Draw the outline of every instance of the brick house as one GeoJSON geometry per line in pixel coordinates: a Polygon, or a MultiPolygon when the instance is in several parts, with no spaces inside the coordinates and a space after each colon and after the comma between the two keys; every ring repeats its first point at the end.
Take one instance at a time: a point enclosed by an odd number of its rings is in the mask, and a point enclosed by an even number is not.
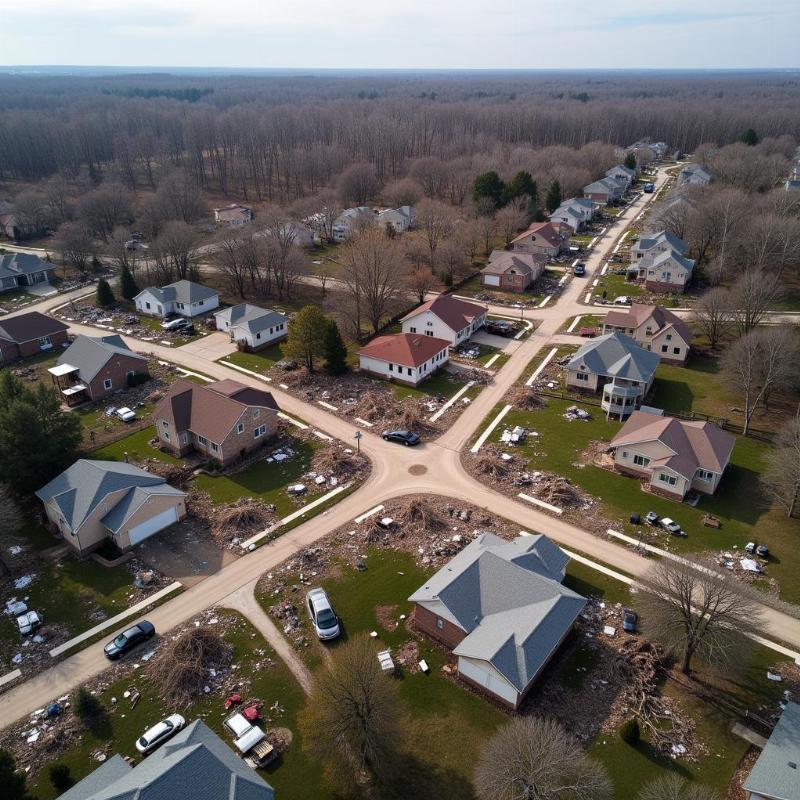
{"type": "Polygon", "coordinates": [[[690,350],[692,338],[692,331],[685,322],[663,306],[633,303],[629,310],[610,310],[603,321],[602,334],[617,332],[624,334],[646,349],[658,354],[662,362],[681,365],[686,363],[690,350]]]}
{"type": "Polygon", "coordinates": [[[481,271],[481,285],[489,289],[497,289],[513,292],[523,292],[534,283],[544,273],[548,257],[540,254],[494,250],[490,255],[487,265],[481,271]]]}
{"type": "Polygon", "coordinates": [[[59,347],[68,342],[68,325],[38,312],[29,312],[0,320],[0,363],[5,363],[30,356],[59,347]]]}
{"type": "Polygon", "coordinates": [[[179,458],[194,450],[224,467],[261,446],[276,433],[278,425],[278,407],[271,393],[228,379],[203,385],[199,385],[185,380],[179,380],[174,383],[153,410],[153,417],[160,443],[179,458]]]}
{"type": "Polygon", "coordinates": [[[561,232],[550,222],[539,222],[532,225],[525,231],[511,241],[511,250],[518,253],[526,253],[553,258],[559,255],[566,246],[569,236],[561,232]]]}
{"type": "Polygon", "coordinates": [[[48,369],[56,388],[68,405],[76,405],[83,402],[100,400],[128,386],[130,378],[135,375],[149,375],[147,358],[131,350],[119,335],[92,337],[79,335],[58,359],[55,366],[48,369]]]}

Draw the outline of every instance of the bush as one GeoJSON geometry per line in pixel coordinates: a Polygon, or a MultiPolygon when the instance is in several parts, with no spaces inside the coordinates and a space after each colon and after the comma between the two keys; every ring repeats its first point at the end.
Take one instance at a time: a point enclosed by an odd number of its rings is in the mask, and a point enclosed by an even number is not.
{"type": "Polygon", "coordinates": [[[127,387],[132,388],[138,386],[144,383],[149,379],[149,374],[135,372],[127,376],[127,387]]]}
{"type": "Polygon", "coordinates": [[[638,721],[636,718],[631,718],[622,724],[619,730],[620,738],[626,743],[630,745],[636,745],[640,740],[640,729],[638,721]]]}
{"type": "Polygon", "coordinates": [[[78,690],[75,702],[75,714],[87,725],[95,720],[99,717],[104,714],[104,708],[99,699],[88,690],[85,686],[81,686],[78,690]]]}
{"type": "Polygon", "coordinates": [[[105,308],[114,304],[115,298],[112,290],[108,282],[104,279],[100,279],[97,284],[96,295],[96,302],[98,306],[105,308]]]}
{"type": "Polygon", "coordinates": [[[75,785],[76,781],[72,778],[69,765],[64,764],[54,764],[49,769],[49,779],[54,788],[59,792],[63,792],[75,785]]]}

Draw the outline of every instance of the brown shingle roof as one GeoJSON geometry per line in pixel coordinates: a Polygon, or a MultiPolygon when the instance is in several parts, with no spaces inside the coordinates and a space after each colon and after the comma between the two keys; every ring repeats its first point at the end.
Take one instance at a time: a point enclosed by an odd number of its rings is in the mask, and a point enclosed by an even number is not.
{"type": "Polygon", "coordinates": [[[468,326],[477,317],[487,312],[486,306],[462,300],[446,294],[442,294],[431,300],[424,303],[402,318],[402,321],[415,317],[429,310],[437,316],[454,331],[457,332],[468,326]]]}
{"type": "Polygon", "coordinates": [[[402,333],[398,334],[379,336],[359,350],[360,355],[408,367],[417,367],[434,357],[435,355],[449,347],[449,342],[439,338],[416,334],[402,333]]]}
{"type": "Polygon", "coordinates": [[[606,315],[605,322],[618,327],[635,328],[652,318],[657,326],[652,335],[671,325],[687,344],[691,344],[692,334],[685,322],[672,312],[662,306],[656,305],[634,303],[628,311],[612,310],[606,315]]]}
{"type": "Polygon", "coordinates": [[[481,270],[481,274],[502,275],[511,270],[523,275],[533,275],[538,277],[545,268],[547,261],[546,257],[534,254],[496,250],[491,253],[488,264],[481,270]]]}
{"type": "Polygon", "coordinates": [[[168,419],[177,431],[189,431],[201,435],[214,442],[221,444],[249,406],[265,407],[276,411],[279,407],[269,392],[250,387],[230,379],[204,385],[198,385],[182,379],[172,384],[166,394],[154,409],[153,416],[157,419],[168,419]]]}
{"type": "Polygon", "coordinates": [[[35,311],[4,319],[0,323],[0,337],[18,343],[22,343],[45,336],[66,331],[69,327],[60,321],[35,311]]]}
{"type": "Polygon", "coordinates": [[[721,473],[728,464],[736,438],[711,422],[685,421],[666,416],[660,416],[636,410],[611,442],[610,447],[629,446],[645,442],[658,441],[673,451],[675,455],[666,457],[653,463],[668,467],[691,481],[698,468],[721,473]]]}
{"type": "Polygon", "coordinates": [[[525,231],[512,240],[512,244],[530,236],[535,235],[545,240],[551,246],[557,246],[561,243],[561,238],[553,225],[549,222],[539,222],[532,225],[525,231]]]}

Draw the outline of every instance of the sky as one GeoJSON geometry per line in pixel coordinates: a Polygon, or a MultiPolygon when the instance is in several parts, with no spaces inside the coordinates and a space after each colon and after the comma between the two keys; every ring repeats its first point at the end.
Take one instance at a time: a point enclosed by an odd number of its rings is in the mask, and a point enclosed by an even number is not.
{"type": "Polygon", "coordinates": [[[80,65],[250,68],[453,69],[629,68],[652,69],[800,68],[800,2],[796,0],[660,0],[656,4],[635,0],[604,0],[600,3],[557,0],[228,0],[38,0],[8,1],[1,15],[0,63],[8,65],[80,65]]]}

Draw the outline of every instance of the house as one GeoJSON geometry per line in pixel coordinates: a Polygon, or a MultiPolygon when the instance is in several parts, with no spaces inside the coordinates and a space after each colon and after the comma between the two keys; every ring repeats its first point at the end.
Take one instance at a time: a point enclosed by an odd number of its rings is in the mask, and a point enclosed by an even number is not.
{"type": "Polygon", "coordinates": [[[576,206],[563,203],[559,208],[552,212],[549,216],[550,221],[555,227],[564,226],[568,228],[571,235],[578,233],[583,229],[589,220],[584,209],[576,206]]]}
{"type": "Polygon", "coordinates": [[[274,800],[274,789],[261,778],[259,774],[229,748],[226,743],[200,720],[195,720],[147,756],[134,765],[118,754],[111,756],[86,777],[60,795],[61,800],[184,800],[197,800],[223,798],[227,800],[274,800]]]}
{"type": "Polygon", "coordinates": [[[512,240],[511,247],[513,252],[529,253],[552,258],[557,257],[566,246],[569,237],[563,233],[559,232],[551,222],[539,222],[532,225],[525,231],[512,240]]]}
{"type": "MultiPolygon", "coordinates": [[[[291,244],[304,249],[311,249],[318,241],[318,237],[312,228],[301,222],[289,221],[278,227],[277,232],[280,239],[287,244],[291,244]]],[[[265,235],[274,235],[274,229],[267,229],[262,233],[265,235]]]]}
{"type": "Polygon", "coordinates": [[[646,479],[652,491],[681,501],[690,490],[710,495],[714,493],[729,462],[736,438],[710,421],[683,421],[670,417],[635,410],[611,442],[609,448],[613,453],[615,469],[622,473],[646,479]]]}
{"type": "Polygon", "coordinates": [[[544,273],[548,257],[538,254],[496,250],[491,253],[487,265],[481,271],[481,285],[489,289],[499,289],[512,292],[523,292],[530,286],[544,273]]]}
{"type": "Polygon", "coordinates": [[[610,333],[615,331],[624,334],[646,349],[658,354],[662,363],[685,364],[688,357],[692,338],[691,330],[685,322],[663,306],[633,303],[629,310],[611,310],[604,319],[602,330],[603,334],[610,333]]]}
{"type": "Polygon", "coordinates": [[[396,233],[401,234],[407,231],[413,226],[415,219],[414,207],[406,205],[395,209],[387,209],[383,210],[378,213],[378,224],[385,228],[386,224],[391,225],[396,233]]]}
{"type": "Polygon", "coordinates": [[[597,338],[584,345],[575,353],[566,366],[566,382],[568,387],[601,394],[601,407],[610,415],[628,416],[639,407],[651,388],[659,361],[658,355],[641,347],[632,339],[618,332],[612,332],[597,338]]]}
{"type": "Polygon", "coordinates": [[[268,345],[281,341],[286,338],[288,331],[288,317],[277,311],[264,309],[247,303],[241,303],[217,312],[214,315],[216,326],[218,330],[230,333],[231,340],[244,345],[251,350],[257,350],[268,345]]]}
{"type": "Polygon", "coordinates": [[[681,255],[675,251],[671,250],[657,255],[648,263],[640,265],[640,272],[643,266],[646,270],[644,280],[645,287],[649,290],[655,292],[684,292],[691,279],[695,262],[681,255]]]}
{"type": "Polygon", "coordinates": [[[658,232],[644,234],[633,244],[630,250],[633,263],[647,259],[651,259],[664,252],[673,251],[685,256],[689,249],[689,244],[665,229],[658,232]]]}
{"type": "Polygon", "coordinates": [[[252,221],[253,217],[252,208],[237,204],[231,204],[223,207],[214,209],[214,220],[216,225],[227,227],[239,227],[248,224],[252,221]]]}
{"type": "Polygon", "coordinates": [[[276,433],[278,425],[278,406],[269,392],[228,379],[201,385],[182,379],[174,382],[153,410],[153,418],[160,444],[180,458],[193,450],[222,465],[226,466],[256,449],[276,433]]]}
{"type": "Polygon", "coordinates": [[[469,339],[485,323],[488,310],[486,306],[460,299],[448,294],[440,294],[434,299],[424,303],[401,319],[402,332],[412,334],[421,334],[446,340],[454,347],[469,339]]]}
{"type": "Polygon", "coordinates": [[[624,182],[614,178],[604,177],[583,187],[584,197],[601,204],[610,204],[619,201],[622,197],[626,188],[626,184],[624,182]]]}
{"type": "Polygon", "coordinates": [[[331,229],[333,242],[342,243],[363,227],[375,224],[376,216],[372,209],[368,207],[349,208],[344,211],[335,219],[331,229]]]}
{"type": "Polygon", "coordinates": [[[606,171],[605,177],[615,178],[624,181],[628,188],[636,178],[636,170],[627,167],[621,164],[619,164],[606,171]]]}
{"type": "Polygon", "coordinates": [[[796,191],[800,190],[800,179],[789,179],[785,181],[785,191],[796,191]]]}
{"type": "Polygon", "coordinates": [[[742,786],[748,800],[800,800],[800,705],[787,701],[781,715],[767,742],[742,786]]]}
{"type": "Polygon", "coordinates": [[[405,332],[377,337],[359,350],[359,366],[362,371],[408,385],[416,386],[448,363],[450,342],[446,339],[405,332]]]}
{"type": "Polygon", "coordinates": [[[562,585],[569,557],[545,536],[520,535],[510,542],[490,533],[480,533],[471,543],[426,582],[409,600],[414,603],[413,620],[416,628],[451,650],[457,659],[458,673],[462,679],[511,708],[517,709],[538,676],[567,636],[586,603],[585,599],[562,585]]]}
{"type": "Polygon", "coordinates": [[[175,314],[186,317],[193,317],[210,312],[219,306],[219,295],[217,291],[198,283],[183,279],[163,287],[147,287],[134,298],[136,309],[142,314],[164,317],[175,314]]]}
{"type": "Polygon", "coordinates": [[[0,256],[0,293],[17,288],[50,283],[54,276],[54,268],[52,264],[43,260],[36,255],[25,253],[10,253],[0,256]]]}
{"type": "Polygon", "coordinates": [[[11,317],[0,318],[0,363],[5,363],[30,356],[68,343],[68,325],[38,312],[29,312],[11,317]]]}
{"type": "Polygon", "coordinates": [[[4,207],[0,204],[0,237],[5,237],[14,240],[19,239],[20,232],[15,215],[10,211],[6,211],[4,207]]]}
{"type": "Polygon", "coordinates": [[[630,146],[626,152],[634,151],[638,164],[665,159],[668,151],[668,146],[664,141],[654,142],[648,139],[643,139],[630,146]]]}
{"type": "Polygon", "coordinates": [[[706,185],[710,183],[712,176],[708,171],[698,164],[692,163],[687,165],[679,172],[677,184],[680,187],[688,185],[706,185]]]}
{"type": "Polygon", "coordinates": [[[110,335],[102,337],[79,335],[57,360],[56,365],[48,369],[54,384],[68,405],[74,405],[91,400],[100,400],[128,386],[132,377],[138,375],[149,375],[147,358],[131,350],[119,335],[110,335]]]}
{"type": "Polygon", "coordinates": [[[126,550],[180,520],[186,515],[185,501],[186,493],[171,486],[161,477],[127,463],[112,461],[80,459],[34,494],[43,502],[46,515],[51,525],[60,532],[65,541],[80,554],[89,553],[109,538],[120,550],[126,550]]]}

